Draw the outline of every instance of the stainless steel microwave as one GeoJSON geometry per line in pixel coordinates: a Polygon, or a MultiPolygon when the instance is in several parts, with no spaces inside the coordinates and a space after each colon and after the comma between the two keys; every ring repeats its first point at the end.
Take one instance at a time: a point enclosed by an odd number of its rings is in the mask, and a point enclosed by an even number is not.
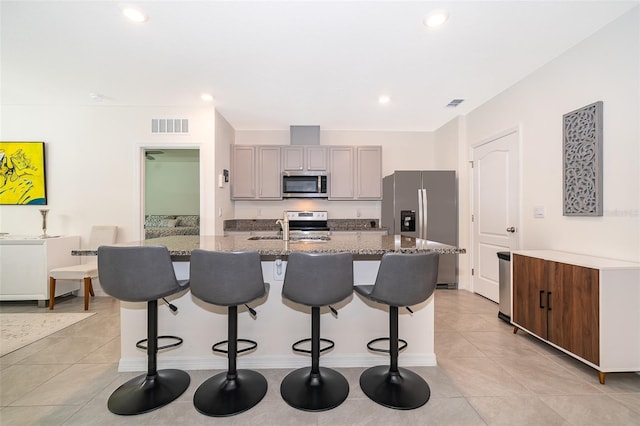
{"type": "Polygon", "coordinates": [[[328,198],[328,176],[325,174],[306,174],[284,173],[282,177],[282,186],[283,198],[328,198]]]}

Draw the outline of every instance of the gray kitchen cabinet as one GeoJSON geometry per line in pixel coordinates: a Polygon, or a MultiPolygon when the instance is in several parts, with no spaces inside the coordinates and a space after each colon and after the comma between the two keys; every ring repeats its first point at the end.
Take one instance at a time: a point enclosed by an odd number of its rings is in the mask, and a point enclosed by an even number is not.
{"type": "Polygon", "coordinates": [[[327,148],[322,146],[309,146],[305,148],[306,154],[305,156],[306,160],[306,169],[310,171],[327,171],[327,148]]]}
{"type": "Polygon", "coordinates": [[[282,151],[283,171],[303,171],[305,166],[304,161],[304,146],[287,146],[282,147],[282,151]]]}
{"type": "Polygon", "coordinates": [[[328,200],[382,200],[382,146],[315,146],[243,145],[234,145],[232,149],[231,174],[231,200],[282,200],[282,172],[320,173],[328,172],[329,176],[328,200]]]}
{"type": "Polygon", "coordinates": [[[283,146],[282,151],[283,171],[296,171],[300,172],[311,171],[327,171],[327,148],[323,146],[283,146]]]}
{"type": "Polygon", "coordinates": [[[382,200],[382,151],[381,146],[330,146],[329,150],[330,164],[330,179],[329,200],[382,200]]]}
{"type": "Polygon", "coordinates": [[[231,200],[254,199],[256,196],[256,190],[255,186],[256,176],[255,172],[256,168],[255,153],[255,147],[251,146],[233,145],[231,153],[231,174],[230,178],[231,182],[231,200]]]}
{"type": "Polygon", "coordinates": [[[331,146],[329,149],[330,164],[329,200],[351,200],[355,198],[354,148],[349,146],[331,146]]]}
{"type": "Polygon", "coordinates": [[[360,146],[356,147],[357,168],[356,169],[356,177],[357,185],[356,198],[360,200],[378,200],[382,199],[382,146],[360,146]]]}
{"type": "Polygon", "coordinates": [[[257,164],[257,173],[258,181],[255,183],[258,189],[257,194],[257,199],[282,199],[282,194],[281,187],[282,183],[281,172],[281,150],[279,146],[257,146],[258,159],[257,164]]]}
{"type": "Polygon", "coordinates": [[[231,192],[231,200],[263,199],[268,200],[281,199],[281,155],[279,146],[252,146],[234,145],[232,149],[231,192]]]}

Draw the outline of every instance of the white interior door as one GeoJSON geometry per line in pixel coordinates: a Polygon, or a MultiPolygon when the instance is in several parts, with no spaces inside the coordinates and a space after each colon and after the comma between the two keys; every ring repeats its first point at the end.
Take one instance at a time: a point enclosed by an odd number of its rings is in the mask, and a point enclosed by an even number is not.
{"type": "Polygon", "coordinates": [[[519,227],[519,165],[518,146],[519,134],[516,129],[499,135],[473,147],[473,226],[474,230],[473,253],[474,270],[472,278],[474,291],[494,301],[499,303],[499,284],[497,252],[516,250],[519,245],[518,231],[519,227]]]}

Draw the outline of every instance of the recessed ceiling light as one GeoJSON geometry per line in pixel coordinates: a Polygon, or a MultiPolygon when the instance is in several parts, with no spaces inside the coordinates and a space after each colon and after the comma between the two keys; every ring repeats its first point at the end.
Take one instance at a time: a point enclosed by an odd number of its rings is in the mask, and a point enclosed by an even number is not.
{"type": "Polygon", "coordinates": [[[424,25],[430,28],[435,28],[439,27],[443,24],[448,20],[448,12],[444,10],[434,10],[427,15],[424,19],[424,25]]]}
{"type": "Polygon", "coordinates": [[[390,97],[386,95],[383,95],[378,98],[378,102],[381,104],[386,104],[390,102],[390,97]]]}
{"type": "Polygon", "coordinates": [[[125,17],[132,21],[137,23],[141,23],[146,22],[148,18],[146,14],[142,10],[138,8],[133,6],[127,5],[122,8],[122,12],[125,17]]]}
{"type": "Polygon", "coordinates": [[[211,94],[205,93],[204,92],[201,96],[201,99],[206,102],[212,102],[214,98],[211,94]]]}
{"type": "Polygon", "coordinates": [[[104,102],[105,96],[99,93],[91,92],[90,94],[89,92],[89,97],[93,100],[97,102],[102,102],[103,100],[104,102]]]}

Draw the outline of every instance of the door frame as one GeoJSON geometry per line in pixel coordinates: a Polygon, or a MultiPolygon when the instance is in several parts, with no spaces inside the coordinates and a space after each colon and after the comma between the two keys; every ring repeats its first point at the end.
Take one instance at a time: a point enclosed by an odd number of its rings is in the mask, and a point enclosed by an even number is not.
{"type": "Polygon", "coordinates": [[[470,160],[468,164],[470,169],[469,178],[470,189],[469,194],[470,208],[471,216],[469,217],[470,223],[470,253],[471,275],[470,292],[476,293],[475,285],[476,277],[475,272],[479,268],[476,264],[476,222],[473,216],[476,214],[474,201],[476,196],[475,191],[474,168],[474,150],[480,146],[485,145],[508,135],[512,133],[516,133],[516,139],[518,174],[517,197],[517,205],[518,209],[516,226],[518,230],[515,236],[516,249],[522,247],[522,169],[522,132],[521,125],[517,125],[496,133],[476,143],[471,144],[468,153],[470,160]]]}
{"type": "Polygon", "coordinates": [[[201,145],[197,143],[184,144],[174,143],[145,143],[143,144],[137,144],[135,148],[135,157],[136,171],[135,169],[137,193],[134,202],[134,212],[135,216],[133,220],[134,226],[134,235],[138,235],[139,241],[145,240],[144,228],[145,216],[145,192],[146,188],[145,175],[145,150],[156,150],[197,149],[199,152],[199,191],[200,217],[202,218],[204,213],[203,204],[204,206],[203,193],[203,159],[201,145]]]}

